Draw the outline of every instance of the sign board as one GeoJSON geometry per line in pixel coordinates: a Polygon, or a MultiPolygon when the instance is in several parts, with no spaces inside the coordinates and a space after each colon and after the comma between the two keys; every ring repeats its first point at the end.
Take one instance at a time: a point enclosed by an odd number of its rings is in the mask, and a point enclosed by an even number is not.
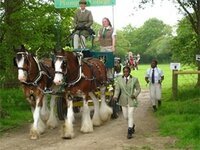
{"type": "MultiPolygon", "coordinates": [[[[54,0],[54,4],[56,8],[75,8],[79,7],[79,1],[81,0],[54,0]]],[[[116,0],[87,0],[87,6],[105,6],[114,5],[116,4],[116,0]]]]}
{"type": "Polygon", "coordinates": [[[196,60],[199,61],[200,61],[200,54],[196,55],[196,60]]]}
{"type": "Polygon", "coordinates": [[[170,69],[173,70],[180,70],[180,66],[181,68],[180,63],[170,63],[170,69]]]}

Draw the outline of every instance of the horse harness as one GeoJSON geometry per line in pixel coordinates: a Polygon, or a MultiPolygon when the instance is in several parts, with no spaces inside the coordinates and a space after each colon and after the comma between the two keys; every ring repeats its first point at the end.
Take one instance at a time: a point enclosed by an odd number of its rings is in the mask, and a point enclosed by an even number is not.
{"type": "MultiPolygon", "coordinates": [[[[98,69],[99,73],[101,71],[98,65],[97,65],[93,62],[89,61],[93,59],[94,58],[84,58],[83,60],[83,53],[81,52],[74,52],[76,53],[76,57],[78,60],[79,71],[77,72],[79,72],[75,80],[74,80],[70,82],[65,81],[68,79],[65,78],[62,86],[64,87],[66,86],[68,87],[73,86],[81,80],[81,78],[85,78],[83,79],[88,80],[95,83],[95,84],[97,83],[93,81],[96,81],[96,75],[94,71],[93,66],[94,66],[98,69]],[[83,64],[82,63],[86,64],[90,69],[92,73],[92,78],[85,76],[83,72],[83,67],[82,69],[83,64]]],[[[55,71],[55,73],[59,73],[64,75],[64,73],[63,72],[55,71]]],[[[61,58],[64,56],[56,56],[61,58]]]]}
{"type": "MultiPolygon", "coordinates": [[[[47,68],[46,70],[46,67],[48,66],[46,66],[40,62],[39,61],[36,57],[32,56],[36,64],[38,69],[38,73],[34,80],[29,82],[24,81],[20,83],[27,85],[28,86],[32,86],[36,87],[41,91],[44,93],[45,93],[45,89],[41,89],[38,83],[41,79],[43,75],[47,76],[49,78],[47,79],[51,81],[53,80],[47,68]]],[[[28,55],[30,55],[26,52],[18,52],[17,54],[25,55],[27,58],[28,60],[28,55]]],[[[22,67],[18,67],[18,71],[20,69],[27,72],[27,75],[28,73],[29,75],[28,70],[26,70],[26,69],[22,67]]]]}

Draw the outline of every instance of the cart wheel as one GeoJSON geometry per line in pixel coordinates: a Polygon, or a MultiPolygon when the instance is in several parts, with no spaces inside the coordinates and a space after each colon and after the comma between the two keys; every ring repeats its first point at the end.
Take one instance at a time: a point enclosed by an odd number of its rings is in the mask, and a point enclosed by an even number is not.
{"type": "Polygon", "coordinates": [[[67,114],[67,107],[66,102],[64,97],[57,97],[57,112],[59,120],[64,120],[64,119],[67,114]]]}

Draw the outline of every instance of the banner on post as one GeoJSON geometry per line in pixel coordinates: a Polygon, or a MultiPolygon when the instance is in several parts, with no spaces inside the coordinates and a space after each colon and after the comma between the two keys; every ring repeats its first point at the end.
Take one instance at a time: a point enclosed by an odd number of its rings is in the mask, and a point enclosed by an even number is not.
{"type": "MultiPolygon", "coordinates": [[[[79,0],[54,0],[55,9],[56,8],[75,8],[79,7],[79,0]]],[[[87,0],[87,6],[108,6],[112,5],[111,6],[116,4],[116,0],[87,0]]]]}

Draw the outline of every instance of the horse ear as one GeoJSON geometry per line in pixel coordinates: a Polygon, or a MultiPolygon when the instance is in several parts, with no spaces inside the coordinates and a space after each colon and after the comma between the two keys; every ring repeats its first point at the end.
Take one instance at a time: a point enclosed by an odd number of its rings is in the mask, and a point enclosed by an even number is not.
{"type": "Polygon", "coordinates": [[[64,51],[64,49],[62,47],[61,50],[62,54],[64,51]]]}
{"type": "Polygon", "coordinates": [[[20,49],[25,51],[25,47],[22,43],[21,47],[22,48],[20,49]]]}
{"type": "Polygon", "coordinates": [[[55,66],[54,62],[55,64],[55,59],[52,59],[51,63],[53,63],[51,65],[54,70],[55,70],[55,66]]]}

